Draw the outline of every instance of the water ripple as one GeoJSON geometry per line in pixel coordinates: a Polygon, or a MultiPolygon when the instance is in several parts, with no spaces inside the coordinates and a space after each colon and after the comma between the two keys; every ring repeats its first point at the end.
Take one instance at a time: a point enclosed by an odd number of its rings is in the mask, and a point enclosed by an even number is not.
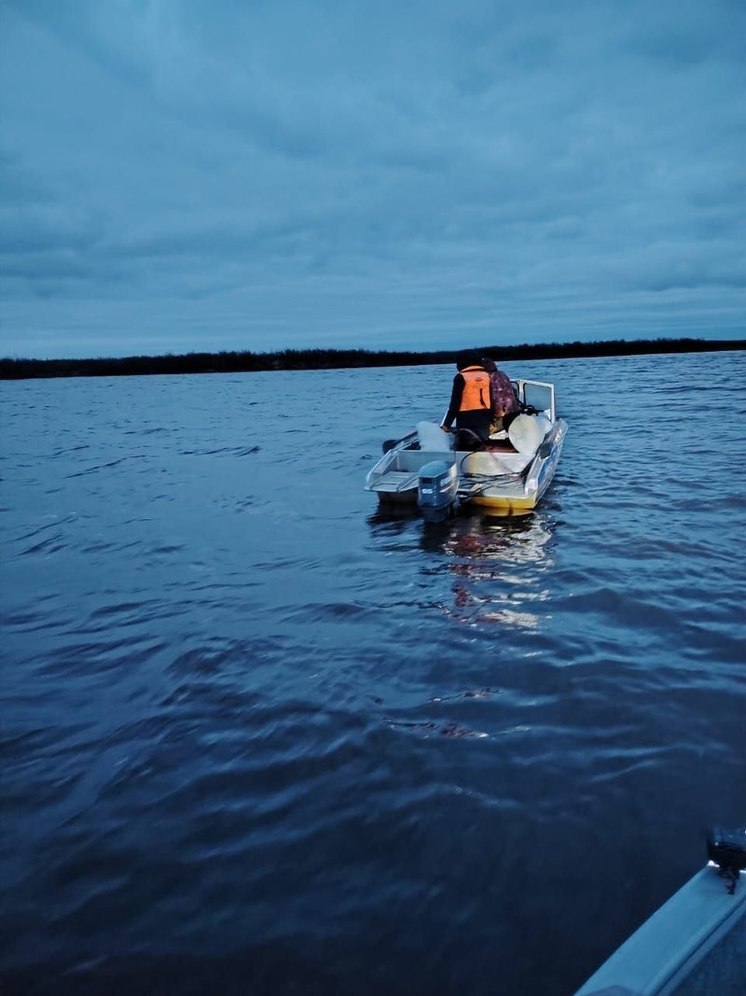
{"type": "Polygon", "coordinates": [[[743,438],[737,421],[722,422],[719,446],[702,447],[686,425],[695,405],[705,426],[718,409],[697,387],[708,376],[735,411],[745,383],[742,354],[666,358],[666,383],[655,386],[660,357],[554,361],[511,372],[555,380],[570,429],[559,473],[538,514],[515,522],[466,515],[432,530],[410,514],[388,517],[373,507],[361,481],[381,442],[411,424],[411,397],[444,403],[452,373],[444,367],[289,374],[285,382],[303,416],[276,416],[276,376],[99,379],[11,384],[3,393],[3,652],[0,757],[3,769],[3,980],[9,992],[334,992],[341,993],[467,992],[544,993],[570,993],[616,943],[703,862],[702,826],[741,821],[746,738],[742,606],[746,599],[741,537],[746,523],[743,438]],[[356,419],[328,419],[329,398],[356,419]],[[637,433],[617,414],[635,406],[637,433]]]}

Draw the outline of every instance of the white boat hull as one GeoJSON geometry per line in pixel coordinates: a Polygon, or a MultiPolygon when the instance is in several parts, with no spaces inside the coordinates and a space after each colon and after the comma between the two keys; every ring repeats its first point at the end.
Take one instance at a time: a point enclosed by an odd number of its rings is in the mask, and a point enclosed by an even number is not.
{"type": "Polygon", "coordinates": [[[636,996],[669,996],[700,993],[719,994],[746,992],[746,872],[740,872],[740,885],[730,894],[716,867],[710,864],[699,872],[645,922],[596,972],[577,992],[575,996],[599,996],[630,993],[636,996]]]}

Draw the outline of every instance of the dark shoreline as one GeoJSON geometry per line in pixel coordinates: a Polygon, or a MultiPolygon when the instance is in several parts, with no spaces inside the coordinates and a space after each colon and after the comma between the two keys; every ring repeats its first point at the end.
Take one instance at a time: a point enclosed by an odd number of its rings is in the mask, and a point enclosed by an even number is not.
{"type": "MultiPolygon", "coordinates": [[[[47,360],[0,358],[0,379],[144,375],[251,372],[271,370],[307,370],[442,364],[454,362],[461,349],[422,352],[321,349],[287,350],[268,353],[255,353],[248,351],[230,351],[88,359],[53,359],[47,360]]],[[[660,339],[650,340],[616,340],[529,345],[468,347],[497,361],[504,361],[721,351],[746,349],[746,340],[660,339]]]]}

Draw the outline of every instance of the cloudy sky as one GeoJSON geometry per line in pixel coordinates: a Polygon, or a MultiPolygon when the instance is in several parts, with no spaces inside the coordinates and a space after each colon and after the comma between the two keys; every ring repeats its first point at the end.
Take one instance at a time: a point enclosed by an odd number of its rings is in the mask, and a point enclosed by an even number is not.
{"type": "Polygon", "coordinates": [[[669,336],[736,338],[746,335],[746,9],[743,0],[192,0],[0,0],[0,151],[2,166],[2,355],[47,357],[316,346],[429,349],[467,345],[669,336]]]}

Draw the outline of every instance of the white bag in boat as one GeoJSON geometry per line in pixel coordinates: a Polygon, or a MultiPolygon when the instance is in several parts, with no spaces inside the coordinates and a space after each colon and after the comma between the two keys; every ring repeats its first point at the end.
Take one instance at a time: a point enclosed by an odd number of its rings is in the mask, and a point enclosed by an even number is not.
{"type": "Polygon", "coordinates": [[[539,447],[551,424],[548,418],[542,414],[537,415],[519,414],[511,423],[508,429],[508,437],[516,450],[524,454],[533,453],[539,447]]]}
{"type": "Polygon", "coordinates": [[[444,452],[452,449],[452,436],[440,428],[438,424],[425,421],[417,422],[417,431],[420,449],[424,451],[444,452]]]}

